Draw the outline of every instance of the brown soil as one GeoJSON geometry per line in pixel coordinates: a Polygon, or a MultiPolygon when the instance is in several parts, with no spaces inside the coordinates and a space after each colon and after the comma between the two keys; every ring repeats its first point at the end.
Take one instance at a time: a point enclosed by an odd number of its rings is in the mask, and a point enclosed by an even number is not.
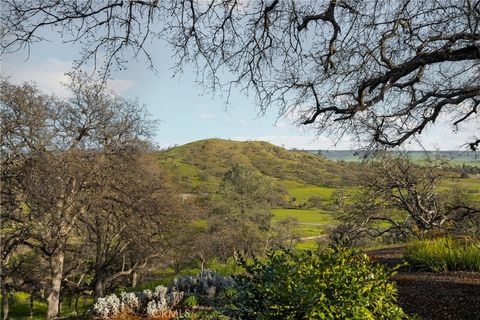
{"type": "MultiPolygon", "coordinates": [[[[436,273],[424,271],[417,267],[401,267],[393,278],[397,285],[399,296],[398,303],[409,314],[415,314],[426,320],[452,320],[450,319],[480,320],[480,273],[476,272],[452,272],[436,273]]],[[[403,247],[397,247],[366,252],[374,261],[392,266],[403,263],[403,247]]]]}

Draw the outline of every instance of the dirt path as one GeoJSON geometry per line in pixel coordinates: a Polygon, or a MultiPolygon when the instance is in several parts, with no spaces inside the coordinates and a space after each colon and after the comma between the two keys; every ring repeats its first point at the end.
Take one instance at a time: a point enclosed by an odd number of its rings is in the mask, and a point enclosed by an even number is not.
{"type": "MultiPolygon", "coordinates": [[[[435,273],[423,271],[409,267],[402,267],[393,279],[397,284],[399,295],[399,304],[407,313],[419,315],[422,319],[429,320],[459,320],[463,319],[468,320],[480,320],[480,273],[476,272],[457,272],[435,273]]],[[[403,262],[403,248],[399,247],[366,252],[374,261],[392,266],[397,264],[403,262]]]]}

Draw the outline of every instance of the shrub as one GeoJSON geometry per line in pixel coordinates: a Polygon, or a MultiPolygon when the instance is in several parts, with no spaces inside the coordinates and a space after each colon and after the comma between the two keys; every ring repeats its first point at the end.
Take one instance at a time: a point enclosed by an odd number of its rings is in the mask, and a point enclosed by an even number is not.
{"type": "Polygon", "coordinates": [[[396,305],[396,289],[389,279],[393,272],[380,265],[372,265],[366,255],[355,254],[351,251],[342,249],[328,249],[321,252],[284,250],[272,252],[267,256],[267,260],[263,262],[256,259],[252,262],[242,262],[246,272],[238,279],[239,287],[239,293],[230,310],[231,314],[241,319],[407,319],[408,317],[401,308],[396,305]]]}
{"type": "Polygon", "coordinates": [[[221,297],[223,292],[227,289],[235,286],[234,280],[230,277],[221,275],[210,270],[205,269],[196,276],[187,276],[174,279],[173,283],[173,287],[178,291],[184,292],[187,295],[195,295],[200,301],[198,302],[209,304],[214,303],[221,297]]]}
{"type": "Polygon", "coordinates": [[[181,320],[227,320],[232,319],[216,311],[202,311],[198,312],[187,312],[183,314],[179,317],[176,319],[181,320]]]}
{"type": "Polygon", "coordinates": [[[92,309],[94,317],[104,319],[108,319],[116,317],[122,314],[139,315],[144,315],[152,317],[160,315],[170,311],[182,301],[184,293],[178,291],[174,288],[169,288],[162,286],[157,286],[153,291],[148,289],[141,292],[120,293],[120,298],[114,294],[98,299],[95,303],[92,309]]]}
{"type": "Polygon", "coordinates": [[[414,241],[408,245],[405,251],[405,258],[411,265],[424,267],[435,272],[460,270],[467,271],[475,271],[480,272],[480,240],[468,239],[455,239],[447,237],[442,238],[414,241]]]}
{"type": "Polygon", "coordinates": [[[197,299],[195,295],[190,295],[192,296],[188,296],[183,302],[183,305],[187,307],[194,307],[198,305],[198,303],[197,299]]]}
{"type": "Polygon", "coordinates": [[[173,310],[177,308],[181,303],[185,306],[192,307],[198,305],[197,296],[200,300],[199,302],[211,305],[217,303],[223,303],[236,294],[235,283],[231,277],[223,276],[209,270],[205,270],[194,276],[187,276],[174,279],[171,287],[166,287],[161,285],[156,287],[152,290],[148,289],[138,292],[121,293],[119,297],[114,294],[98,299],[95,303],[92,309],[92,313],[95,318],[108,319],[126,315],[135,316],[160,317],[166,315],[174,314],[173,310]]]}
{"type": "Polygon", "coordinates": [[[123,293],[120,295],[121,305],[121,309],[124,310],[128,310],[128,312],[134,313],[141,308],[143,298],[138,295],[132,292],[128,292],[130,293],[123,293]]]}
{"type": "Polygon", "coordinates": [[[315,196],[311,196],[307,201],[309,207],[314,208],[321,209],[323,206],[323,201],[321,197],[317,195],[313,195],[315,196]]]}
{"type": "Polygon", "coordinates": [[[93,313],[96,317],[100,318],[105,319],[116,316],[121,310],[121,302],[119,298],[114,294],[103,297],[97,300],[93,307],[93,313]]]}

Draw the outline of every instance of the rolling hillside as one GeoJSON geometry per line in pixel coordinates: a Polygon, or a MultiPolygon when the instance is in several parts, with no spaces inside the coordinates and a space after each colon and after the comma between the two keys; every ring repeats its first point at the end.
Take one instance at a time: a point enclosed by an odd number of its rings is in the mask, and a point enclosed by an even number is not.
{"type": "Polygon", "coordinates": [[[248,141],[244,142],[216,139],[210,139],[193,142],[158,153],[158,158],[162,166],[171,172],[179,184],[188,192],[213,192],[217,190],[224,173],[235,164],[240,164],[251,167],[265,175],[273,178],[282,184],[288,189],[293,189],[301,187],[337,187],[350,186],[358,181],[358,176],[353,169],[357,167],[357,163],[337,163],[307,152],[293,152],[265,142],[257,141],[248,141]]]}
{"type": "MultiPolygon", "coordinates": [[[[239,164],[250,167],[273,180],[282,194],[288,193],[289,197],[288,203],[276,207],[272,210],[274,222],[278,222],[288,217],[293,217],[297,219],[301,232],[301,236],[306,239],[310,237],[320,237],[337,224],[336,214],[332,210],[333,198],[338,191],[347,194],[351,192],[359,185],[361,175],[366,169],[360,162],[334,161],[310,152],[298,151],[289,151],[283,148],[262,141],[248,141],[244,142],[216,139],[208,139],[194,142],[159,152],[157,158],[164,169],[170,173],[175,183],[186,193],[215,195],[219,190],[224,173],[235,164],[239,164]],[[309,200],[315,198],[320,199],[320,207],[310,205],[309,200]]],[[[473,176],[468,178],[445,180],[443,187],[453,187],[458,184],[462,184],[474,196],[480,196],[478,178],[473,176]]],[[[315,246],[315,240],[307,240],[302,245],[315,246]]]]}
{"type": "Polygon", "coordinates": [[[214,196],[219,190],[224,173],[235,164],[240,164],[252,168],[273,180],[275,185],[281,190],[279,194],[288,193],[289,198],[287,207],[278,207],[272,210],[274,223],[278,222],[288,217],[293,217],[297,219],[301,232],[301,237],[314,237],[298,245],[314,247],[316,242],[315,238],[321,236],[336,223],[335,214],[324,209],[312,208],[306,204],[311,197],[320,198],[322,204],[327,205],[331,203],[333,193],[339,190],[350,190],[358,181],[359,163],[351,162],[335,162],[311,153],[289,151],[266,142],[256,141],[241,142],[228,140],[214,139],[193,142],[157,153],[157,157],[162,167],[171,173],[175,183],[186,193],[202,194],[207,193],[214,196]]]}

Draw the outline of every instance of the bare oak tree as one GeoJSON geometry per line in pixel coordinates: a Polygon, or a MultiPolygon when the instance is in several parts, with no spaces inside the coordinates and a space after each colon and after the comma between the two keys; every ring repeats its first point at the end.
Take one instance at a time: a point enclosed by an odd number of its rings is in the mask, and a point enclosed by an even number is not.
{"type": "MultiPolygon", "coordinates": [[[[2,12],[4,53],[28,48],[32,42],[43,39],[45,28],[60,30],[64,42],[80,43],[84,48],[77,61],[79,66],[89,61],[99,62],[105,75],[113,67],[124,68],[132,55],[146,58],[153,68],[155,58],[148,44],[159,39],[170,42],[176,55],[178,71],[187,63],[195,64],[199,73],[199,82],[214,89],[221,87],[228,93],[234,85],[254,94],[262,111],[273,105],[277,107],[281,115],[292,113],[300,123],[309,124],[320,132],[326,131],[341,136],[345,133],[355,135],[368,146],[397,147],[421,134],[428,127],[441,120],[446,121],[455,132],[467,126],[478,126],[478,111],[480,100],[480,2],[475,0],[422,0],[378,1],[338,0],[306,1],[255,0],[123,1],[119,0],[97,1],[36,0],[30,1],[4,0],[2,12]],[[220,77],[226,71],[233,75],[226,80],[220,77]]],[[[480,137],[477,133],[464,143],[472,150],[479,149],[480,137]]]]}
{"type": "Polygon", "coordinates": [[[25,198],[23,190],[23,185],[25,173],[28,169],[28,163],[37,148],[41,148],[41,137],[45,137],[43,130],[48,115],[49,105],[53,102],[51,98],[43,94],[36,88],[30,85],[14,86],[2,80],[0,93],[1,107],[1,133],[0,137],[1,147],[1,217],[0,249],[1,253],[1,279],[3,320],[9,318],[8,292],[15,286],[13,280],[19,264],[14,261],[17,251],[31,235],[31,228],[34,222],[29,216],[29,211],[25,204],[25,198]]]}
{"type": "Polygon", "coordinates": [[[103,159],[113,154],[117,156],[128,155],[141,141],[149,136],[152,125],[143,107],[135,103],[106,92],[103,84],[98,84],[82,73],[73,73],[70,81],[71,98],[62,100],[51,97],[44,97],[28,85],[17,87],[2,81],[1,103],[2,115],[9,120],[2,130],[2,163],[18,162],[21,167],[14,178],[6,179],[15,182],[6,190],[12,193],[9,204],[13,208],[8,210],[11,215],[2,216],[26,228],[29,237],[22,235],[21,244],[41,251],[49,263],[51,284],[47,300],[48,304],[47,318],[52,318],[58,315],[61,289],[67,248],[71,242],[78,219],[88,213],[91,205],[106,182],[97,179],[101,175],[103,159]]]}
{"type": "Polygon", "coordinates": [[[350,227],[343,228],[350,236],[367,235],[374,238],[380,237],[406,240],[410,237],[421,237],[431,234],[476,234],[480,231],[479,216],[480,211],[479,202],[467,190],[456,184],[454,191],[448,185],[448,179],[455,179],[456,174],[449,170],[448,165],[441,161],[430,159],[424,164],[415,163],[404,154],[383,154],[370,163],[371,168],[365,176],[364,186],[354,194],[348,203],[344,203],[341,209],[341,220],[350,227]]]}
{"type": "Polygon", "coordinates": [[[132,151],[127,155],[111,157],[105,161],[97,178],[104,183],[96,198],[89,208],[88,214],[80,217],[79,229],[81,237],[85,242],[86,255],[90,255],[90,261],[94,261],[92,266],[94,277],[94,297],[98,298],[103,296],[107,290],[120,281],[131,276],[134,287],[136,275],[157,261],[167,261],[171,243],[181,228],[180,222],[182,209],[164,174],[159,168],[154,157],[132,151]]]}

